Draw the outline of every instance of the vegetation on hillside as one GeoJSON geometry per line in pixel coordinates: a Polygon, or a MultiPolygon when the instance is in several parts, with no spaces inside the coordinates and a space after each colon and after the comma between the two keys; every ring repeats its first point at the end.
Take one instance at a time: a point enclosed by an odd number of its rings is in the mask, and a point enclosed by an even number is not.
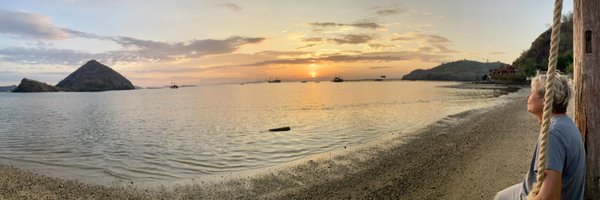
{"type": "Polygon", "coordinates": [[[455,81],[479,81],[486,80],[491,69],[498,68],[507,64],[499,62],[485,63],[475,61],[465,60],[460,60],[442,64],[433,68],[425,70],[421,69],[417,69],[406,75],[401,79],[406,80],[432,80],[455,81]]]}
{"type": "MultiPolygon", "coordinates": [[[[520,57],[515,60],[512,65],[521,71],[527,77],[535,75],[537,70],[546,71],[548,63],[551,38],[551,27],[549,29],[536,38],[529,49],[523,52],[520,57]]],[[[568,14],[563,16],[560,29],[559,46],[559,55],[556,68],[562,72],[573,73],[573,13],[568,14]]]]}

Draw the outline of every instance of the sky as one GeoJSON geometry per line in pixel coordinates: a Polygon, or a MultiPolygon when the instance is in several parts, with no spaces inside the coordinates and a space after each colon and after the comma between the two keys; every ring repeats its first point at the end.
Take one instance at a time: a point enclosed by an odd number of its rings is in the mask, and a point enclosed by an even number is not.
{"type": "MultiPolygon", "coordinates": [[[[0,85],[16,85],[25,77],[54,85],[89,60],[94,59],[114,69],[139,86],[162,86],[175,82],[179,84],[207,84],[252,82],[279,79],[286,81],[315,80],[329,80],[335,76],[346,78],[373,78],[385,75],[389,78],[400,78],[414,69],[428,69],[447,62],[465,59],[486,62],[512,63],[551,24],[554,1],[526,0],[374,0],[370,1],[360,0],[240,0],[236,1],[196,0],[163,1],[153,0],[1,0],[0,5],[0,85]]],[[[572,12],[573,1],[565,1],[563,13],[572,12]]]]}

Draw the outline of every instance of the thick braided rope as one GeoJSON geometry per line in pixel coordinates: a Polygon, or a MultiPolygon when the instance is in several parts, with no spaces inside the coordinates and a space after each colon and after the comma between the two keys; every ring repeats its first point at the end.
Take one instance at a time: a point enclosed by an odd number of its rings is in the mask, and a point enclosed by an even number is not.
{"type": "Polygon", "coordinates": [[[559,39],[560,23],[562,7],[562,0],[556,0],[555,3],[554,15],[551,39],[551,44],[549,61],[545,89],[546,89],[541,131],[540,134],[540,143],[539,156],[537,166],[538,166],[537,181],[529,196],[529,200],[536,196],[539,192],[546,175],[547,153],[548,150],[547,145],[549,138],[549,133],[550,121],[552,110],[554,91],[553,85],[556,72],[555,72],[557,63],[559,39]]]}

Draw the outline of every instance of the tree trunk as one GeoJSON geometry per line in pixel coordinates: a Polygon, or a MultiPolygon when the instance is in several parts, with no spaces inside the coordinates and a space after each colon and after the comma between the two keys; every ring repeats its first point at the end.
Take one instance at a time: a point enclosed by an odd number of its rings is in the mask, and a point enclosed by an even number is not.
{"type": "Polygon", "coordinates": [[[574,0],[574,20],[573,28],[574,50],[574,63],[575,111],[574,115],[575,121],[583,136],[587,152],[586,159],[587,164],[585,194],[585,199],[600,199],[600,135],[598,135],[600,130],[600,87],[600,48],[600,1],[596,0],[574,0]]]}

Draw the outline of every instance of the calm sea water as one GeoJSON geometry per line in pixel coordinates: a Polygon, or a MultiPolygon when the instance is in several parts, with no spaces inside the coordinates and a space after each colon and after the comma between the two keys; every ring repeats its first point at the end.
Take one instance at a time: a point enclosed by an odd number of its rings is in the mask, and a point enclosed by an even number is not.
{"type": "Polygon", "coordinates": [[[494,91],[446,88],[441,86],[459,84],[450,82],[399,82],[316,83],[289,83],[204,86],[191,88],[102,92],[94,93],[32,93],[28,94],[0,93],[0,163],[34,170],[40,173],[74,178],[93,183],[106,183],[117,180],[143,182],[168,181],[264,167],[339,148],[349,144],[368,141],[391,132],[401,132],[420,127],[449,115],[494,104],[494,91]],[[269,132],[267,129],[290,126],[291,132],[269,132]]]}

